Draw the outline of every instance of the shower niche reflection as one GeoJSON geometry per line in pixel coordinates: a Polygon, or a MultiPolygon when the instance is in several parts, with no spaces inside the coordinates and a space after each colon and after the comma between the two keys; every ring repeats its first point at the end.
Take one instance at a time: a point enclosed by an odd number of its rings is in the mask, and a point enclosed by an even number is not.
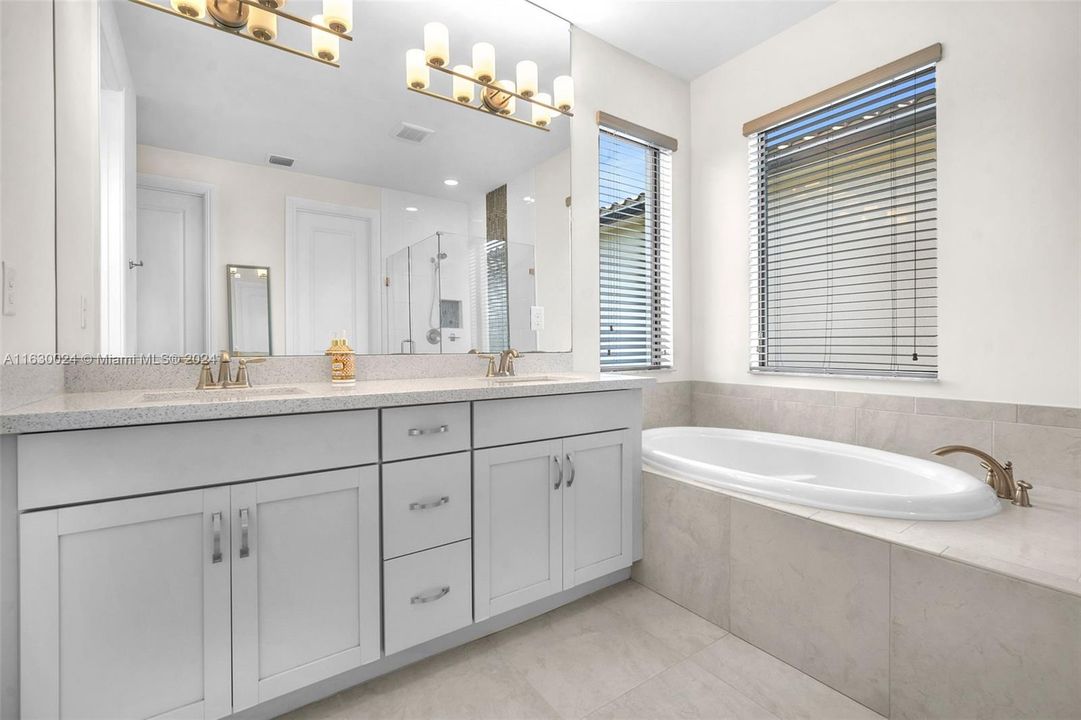
{"type": "Polygon", "coordinates": [[[386,316],[383,326],[386,330],[385,346],[397,352],[411,354],[466,352],[474,347],[488,352],[510,348],[512,338],[517,349],[524,351],[537,350],[537,330],[531,324],[531,309],[536,305],[535,272],[535,247],[530,244],[438,231],[388,256],[386,261],[384,285],[386,316]]]}

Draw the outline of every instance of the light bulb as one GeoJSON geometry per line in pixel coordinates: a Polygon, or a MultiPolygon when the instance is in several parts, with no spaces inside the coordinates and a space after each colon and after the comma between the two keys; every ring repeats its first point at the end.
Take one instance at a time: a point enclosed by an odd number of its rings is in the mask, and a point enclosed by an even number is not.
{"type": "Polygon", "coordinates": [[[538,70],[536,62],[525,60],[517,63],[516,68],[516,77],[518,92],[525,97],[531,97],[535,95],[538,89],[538,70]]]}
{"type": "Polygon", "coordinates": [[[453,69],[454,72],[468,77],[464,77],[453,76],[452,89],[455,100],[462,103],[472,103],[474,96],[474,82],[468,78],[473,78],[473,71],[471,67],[467,65],[456,65],[453,69]]]}
{"type": "MultiPolygon", "coordinates": [[[[538,104],[532,104],[532,122],[539,127],[545,127],[550,123],[552,111],[548,108],[538,104]]],[[[534,96],[534,100],[551,106],[551,96],[547,93],[538,93],[534,96]]]]}
{"type": "MultiPolygon", "coordinates": [[[[328,62],[335,62],[339,56],[339,38],[334,34],[312,27],[312,54],[316,57],[328,62]]],[[[325,19],[323,15],[317,15],[312,18],[312,22],[317,25],[327,26],[325,19]]]]}
{"type": "Polygon", "coordinates": [[[206,15],[206,0],[171,0],[171,7],[178,13],[194,19],[203,19],[206,15]]]}
{"type": "Polygon", "coordinates": [[[249,11],[248,28],[251,35],[257,39],[266,42],[273,41],[277,35],[277,15],[262,9],[253,6],[249,6],[249,11]]]}
{"type": "Polygon", "coordinates": [[[432,65],[442,67],[449,63],[449,34],[446,26],[438,22],[430,22],[423,27],[424,41],[425,60],[432,65]]]}
{"type": "Polygon", "coordinates": [[[553,83],[554,106],[564,112],[568,112],[573,108],[574,102],[574,90],[573,79],[569,76],[564,75],[556,77],[553,83]]]}
{"type": "Polygon", "coordinates": [[[424,50],[420,49],[409,49],[406,54],[407,85],[413,89],[422,90],[427,88],[430,83],[430,71],[426,63],[424,50]]]}
{"type": "Polygon", "coordinates": [[[352,0],[323,0],[323,16],[325,20],[325,25],[339,33],[346,33],[350,32],[353,26],[353,4],[352,0]]]}
{"type": "Polygon", "coordinates": [[[495,48],[489,43],[480,42],[475,44],[472,49],[472,65],[474,72],[474,77],[478,80],[484,83],[491,83],[495,76],[495,48]]]}

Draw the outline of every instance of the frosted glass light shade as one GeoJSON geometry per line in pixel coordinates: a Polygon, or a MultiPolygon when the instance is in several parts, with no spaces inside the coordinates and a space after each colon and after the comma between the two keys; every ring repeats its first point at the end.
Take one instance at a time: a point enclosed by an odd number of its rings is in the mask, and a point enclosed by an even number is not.
{"type": "Polygon", "coordinates": [[[553,83],[554,106],[565,112],[569,112],[574,107],[574,90],[573,79],[569,76],[557,76],[553,83]]]}
{"type": "Polygon", "coordinates": [[[352,0],[323,0],[323,16],[325,19],[325,26],[329,27],[334,30],[341,33],[347,33],[351,31],[353,26],[353,4],[352,0]]]}
{"type": "Polygon", "coordinates": [[[277,16],[270,12],[253,6],[249,6],[249,11],[248,28],[251,35],[257,39],[266,42],[273,41],[277,36],[277,16]]]}
{"type": "MultiPolygon", "coordinates": [[[[458,102],[465,103],[472,103],[474,96],[474,91],[475,85],[471,80],[454,76],[452,84],[453,88],[453,96],[458,102]]],[[[470,77],[473,77],[473,69],[467,65],[456,65],[452,70],[456,73],[470,77]]]]}
{"type": "Polygon", "coordinates": [[[409,49],[406,54],[406,65],[407,85],[412,88],[420,90],[428,88],[430,81],[430,70],[426,63],[425,52],[423,49],[409,49]]]}
{"type": "MultiPolygon", "coordinates": [[[[532,122],[539,127],[545,127],[550,123],[552,111],[547,108],[537,104],[532,104],[532,122]]],[[[552,99],[548,93],[537,93],[533,98],[539,102],[551,105],[552,99]]]]}
{"type": "Polygon", "coordinates": [[[177,12],[190,18],[203,19],[206,15],[206,0],[171,0],[171,6],[177,12]]]}
{"type": "Polygon", "coordinates": [[[474,72],[474,77],[481,82],[490,83],[494,80],[495,74],[495,48],[489,43],[481,42],[474,44],[472,51],[472,65],[474,72]]]}
{"type": "Polygon", "coordinates": [[[449,64],[449,33],[446,26],[438,22],[430,22],[423,27],[424,41],[424,49],[426,61],[436,66],[442,67],[449,64]]]}
{"type": "MultiPolygon", "coordinates": [[[[339,56],[339,39],[337,36],[317,28],[312,28],[312,54],[321,59],[330,62],[336,62],[339,56]]],[[[327,26],[326,20],[323,15],[317,15],[312,18],[312,22],[318,25],[327,26]]]]}
{"type": "Polygon", "coordinates": [[[516,77],[518,92],[525,97],[531,97],[537,93],[538,87],[538,70],[536,62],[525,60],[517,63],[516,68],[516,77]]]}

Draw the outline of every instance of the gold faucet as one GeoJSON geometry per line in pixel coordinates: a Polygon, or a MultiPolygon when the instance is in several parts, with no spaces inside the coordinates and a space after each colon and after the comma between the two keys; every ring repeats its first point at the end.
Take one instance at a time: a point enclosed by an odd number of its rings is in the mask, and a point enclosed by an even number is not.
{"type": "Polygon", "coordinates": [[[238,359],[238,366],[236,378],[228,387],[233,387],[250,388],[252,387],[248,373],[247,366],[251,364],[255,364],[265,362],[266,357],[253,357],[247,358],[243,357],[238,359]]]}
{"type": "Polygon", "coordinates": [[[487,354],[481,353],[475,348],[468,350],[468,354],[476,355],[479,358],[487,360],[487,367],[485,377],[494,377],[496,374],[496,361],[499,356],[492,354],[487,354]]]}
{"type": "Polygon", "coordinates": [[[973,455],[981,460],[981,465],[987,472],[985,480],[995,490],[997,497],[1011,500],[1013,504],[1023,507],[1031,507],[1028,490],[1032,488],[1031,484],[1024,481],[1016,482],[1014,478],[1012,460],[1002,464],[989,454],[973,447],[961,445],[949,445],[934,449],[931,453],[939,457],[957,453],[963,453],[973,455]]]}
{"type": "Polygon", "coordinates": [[[240,358],[238,362],[239,366],[235,380],[231,375],[231,357],[227,351],[222,351],[219,356],[219,367],[217,380],[216,381],[209,360],[200,360],[188,359],[184,361],[190,364],[197,362],[201,365],[200,374],[196,387],[197,390],[208,390],[239,387],[244,388],[250,388],[251,384],[246,365],[264,362],[266,358],[262,357],[240,358]]]}
{"type": "Polygon", "coordinates": [[[499,364],[497,374],[502,377],[515,375],[514,360],[521,356],[520,352],[512,347],[500,353],[499,364]]]}

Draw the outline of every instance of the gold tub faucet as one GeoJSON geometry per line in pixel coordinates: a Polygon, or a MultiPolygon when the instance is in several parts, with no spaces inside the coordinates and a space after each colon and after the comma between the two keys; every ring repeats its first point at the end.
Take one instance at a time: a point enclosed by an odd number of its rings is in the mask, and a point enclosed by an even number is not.
{"type": "Polygon", "coordinates": [[[970,454],[980,459],[981,465],[987,472],[986,481],[995,490],[997,497],[1011,500],[1013,504],[1023,507],[1031,507],[1028,490],[1033,487],[1030,483],[1023,481],[1017,482],[1014,478],[1012,460],[1002,464],[989,454],[976,448],[963,445],[947,445],[933,450],[932,455],[943,456],[958,453],[970,454]]]}

